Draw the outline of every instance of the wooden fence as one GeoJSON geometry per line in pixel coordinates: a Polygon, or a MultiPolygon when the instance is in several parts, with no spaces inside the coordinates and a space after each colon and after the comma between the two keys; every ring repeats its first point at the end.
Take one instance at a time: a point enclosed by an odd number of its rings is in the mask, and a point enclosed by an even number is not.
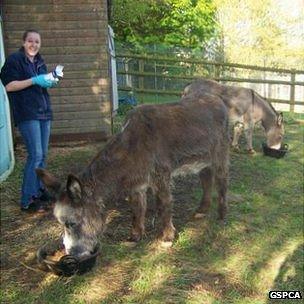
{"type": "Polygon", "coordinates": [[[214,62],[192,58],[188,58],[173,56],[145,55],[125,53],[116,54],[118,66],[118,88],[120,92],[132,92],[136,95],[154,94],[160,96],[171,95],[180,96],[183,87],[194,79],[202,77],[209,78],[222,82],[235,83],[243,83],[244,86],[250,87],[258,91],[257,86],[264,86],[264,92],[259,92],[268,100],[273,103],[289,105],[289,111],[294,112],[296,106],[304,106],[304,70],[271,68],[258,66],[214,62]],[[273,98],[273,87],[276,87],[276,91],[285,91],[284,98],[273,98]],[[286,95],[286,88],[289,90],[286,95]]]}

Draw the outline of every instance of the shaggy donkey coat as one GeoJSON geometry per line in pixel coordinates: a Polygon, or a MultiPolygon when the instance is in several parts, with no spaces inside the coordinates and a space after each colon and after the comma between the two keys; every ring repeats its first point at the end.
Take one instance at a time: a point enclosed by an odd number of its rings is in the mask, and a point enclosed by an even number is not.
{"type": "Polygon", "coordinates": [[[278,114],[270,103],[257,93],[251,89],[221,84],[215,81],[207,79],[197,79],[185,87],[182,95],[198,99],[200,95],[211,94],[220,97],[223,101],[228,109],[230,122],[234,124],[234,134],[232,144],[233,147],[239,150],[238,141],[243,130],[244,130],[247,143],[247,150],[250,152],[254,152],[252,144],[252,139],[254,127],[257,122],[261,122],[266,134],[267,146],[274,149],[280,149],[282,142],[284,133],[283,118],[283,113],[278,114]]]}
{"type": "Polygon", "coordinates": [[[103,230],[105,222],[107,203],[113,201],[122,196],[128,196],[133,213],[132,226],[130,240],[139,241],[144,235],[144,223],[146,207],[146,192],[151,188],[156,198],[160,219],[160,238],[165,241],[173,241],[175,229],[172,222],[172,213],[171,180],[173,176],[195,173],[199,174],[203,190],[203,197],[197,211],[199,215],[207,212],[211,201],[212,184],[214,179],[218,191],[219,217],[224,220],[227,210],[226,196],[228,177],[228,152],[229,148],[228,117],[227,110],[221,99],[207,94],[202,98],[183,98],[182,102],[162,105],[143,105],[138,107],[128,115],[123,130],[109,141],[104,148],[78,176],[69,175],[66,184],[62,185],[55,177],[45,170],[37,169],[38,174],[46,186],[57,194],[57,200],[55,204],[54,213],[59,222],[64,226],[64,242],[67,253],[79,256],[89,254],[93,251],[98,241],[98,236],[103,230]]]}

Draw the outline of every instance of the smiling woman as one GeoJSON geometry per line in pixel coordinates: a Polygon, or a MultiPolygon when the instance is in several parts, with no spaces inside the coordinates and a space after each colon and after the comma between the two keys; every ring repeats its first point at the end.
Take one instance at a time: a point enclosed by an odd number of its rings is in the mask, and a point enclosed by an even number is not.
{"type": "Polygon", "coordinates": [[[45,63],[39,53],[41,45],[41,38],[39,33],[35,30],[31,29],[24,32],[23,37],[23,46],[16,52],[10,55],[6,60],[2,68],[0,78],[8,94],[12,107],[14,121],[20,132],[26,147],[28,154],[27,161],[25,166],[22,189],[21,202],[21,211],[44,211],[40,199],[44,193],[44,188],[37,177],[34,170],[38,167],[45,167],[45,162],[48,149],[52,113],[49,95],[46,89],[55,85],[56,81],[48,80],[46,76],[47,70],[45,63]]]}
{"type": "Polygon", "coordinates": [[[23,44],[26,56],[33,62],[34,60],[34,58],[37,54],[38,53],[41,46],[41,38],[39,33],[33,30],[29,30],[31,31],[26,31],[23,36],[23,38],[24,44],[23,44]]]}

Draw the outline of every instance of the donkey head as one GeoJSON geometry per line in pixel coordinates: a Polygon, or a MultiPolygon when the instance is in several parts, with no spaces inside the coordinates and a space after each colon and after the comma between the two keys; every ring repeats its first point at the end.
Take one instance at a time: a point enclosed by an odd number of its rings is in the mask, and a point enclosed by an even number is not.
{"type": "Polygon", "coordinates": [[[79,257],[86,256],[92,254],[97,247],[98,243],[97,235],[101,232],[104,224],[104,221],[101,212],[102,207],[94,201],[92,196],[87,195],[81,182],[77,177],[71,174],[68,176],[66,184],[62,185],[58,180],[46,170],[42,169],[36,169],[37,174],[50,192],[54,194],[56,201],[54,209],[54,214],[59,223],[63,226],[64,230],[63,242],[67,253],[79,257]]]}
{"type": "Polygon", "coordinates": [[[276,150],[280,149],[282,142],[284,134],[283,115],[283,113],[281,113],[277,115],[274,123],[269,129],[266,133],[267,141],[267,146],[273,149],[277,149],[276,150]]]}

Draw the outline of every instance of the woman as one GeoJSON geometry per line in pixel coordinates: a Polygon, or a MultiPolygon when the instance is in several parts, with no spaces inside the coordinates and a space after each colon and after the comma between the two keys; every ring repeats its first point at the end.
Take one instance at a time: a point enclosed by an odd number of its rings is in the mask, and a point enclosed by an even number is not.
{"type": "Polygon", "coordinates": [[[35,172],[35,168],[44,167],[48,150],[48,146],[51,126],[52,114],[49,95],[46,89],[55,85],[55,81],[48,80],[46,76],[47,70],[45,63],[39,53],[41,45],[41,38],[39,33],[35,30],[27,30],[23,36],[23,46],[16,52],[10,55],[6,60],[1,72],[0,78],[8,94],[11,104],[14,121],[18,128],[25,144],[28,154],[24,171],[21,200],[21,211],[45,211],[40,197],[45,193],[43,187],[35,172]]]}

